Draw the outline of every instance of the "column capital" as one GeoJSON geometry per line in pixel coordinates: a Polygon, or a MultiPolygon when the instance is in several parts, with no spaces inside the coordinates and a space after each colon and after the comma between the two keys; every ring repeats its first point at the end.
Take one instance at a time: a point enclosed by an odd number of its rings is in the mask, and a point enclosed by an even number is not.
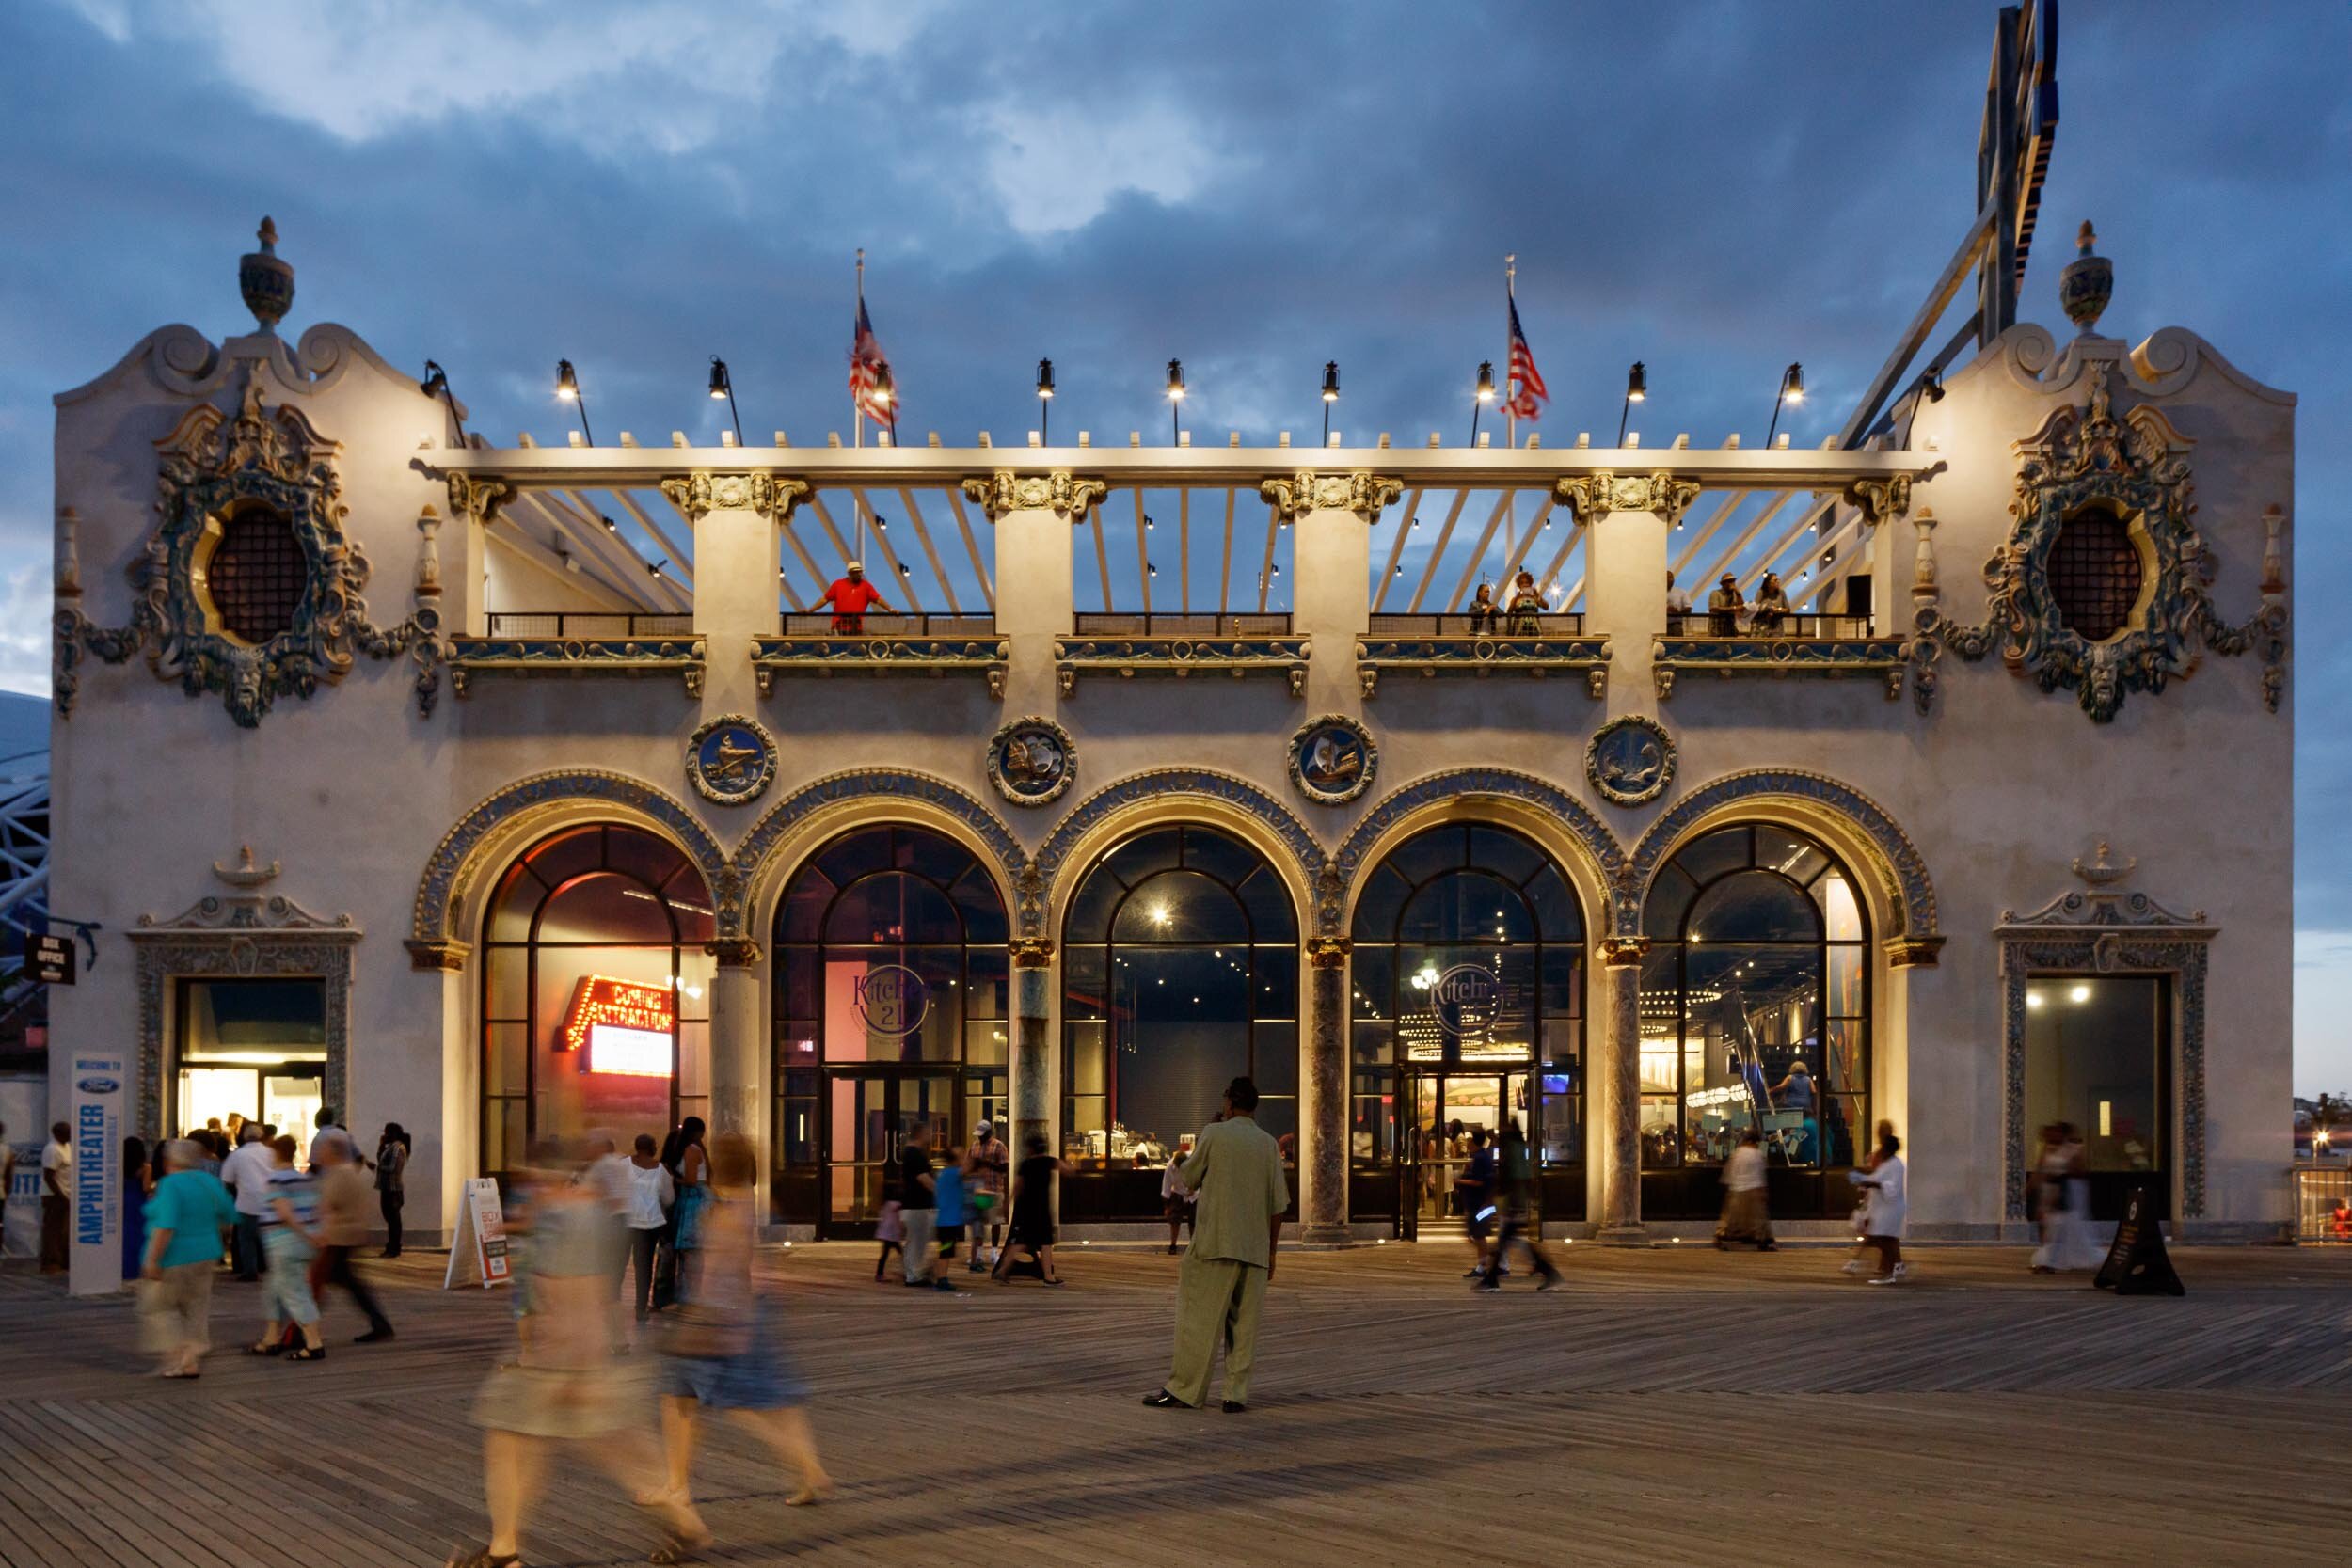
{"type": "Polygon", "coordinates": [[[720,968],[749,968],[756,966],[761,960],[761,946],[755,939],[744,937],[722,937],[705,943],[704,950],[715,958],[720,968]]]}
{"type": "Polygon", "coordinates": [[[499,508],[514,494],[512,485],[503,481],[478,477],[469,473],[453,471],[446,475],[446,486],[452,512],[456,516],[479,525],[488,525],[499,508]]]}
{"type": "Polygon", "coordinates": [[[1864,478],[1853,481],[1843,487],[1842,499],[1860,510],[1866,527],[1874,527],[1891,518],[1904,515],[1909,510],[1913,483],[1911,475],[1899,474],[1884,478],[1864,478]]]}
{"type": "Polygon", "coordinates": [[[1882,944],[1890,968],[1935,967],[1939,964],[1940,951],[1947,939],[1941,934],[1890,938],[1882,944]]]}
{"type": "Polygon", "coordinates": [[[1016,936],[1010,940],[1009,950],[1012,967],[1016,969],[1044,969],[1050,967],[1055,954],[1055,942],[1049,938],[1028,936],[1016,936]]]}
{"type": "Polygon", "coordinates": [[[434,940],[410,939],[405,942],[414,971],[461,972],[471,950],[469,943],[454,939],[434,940]]]}
{"type": "Polygon", "coordinates": [[[1638,966],[1646,958],[1651,947],[1651,939],[1645,936],[1606,936],[1601,939],[1600,948],[1603,966],[1611,968],[1630,968],[1638,966]]]}
{"type": "Polygon", "coordinates": [[[1319,970],[1339,969],[1346,964],[1352,952],[1352,940],[1348,938],[1319,936],[1309,939],[1306,945],[1312,967],[1319,970]]]}
{"type": "Polygon", "coordinates": [[[1333,473],[1300,470],[1290,475],[1266,478],[1260,483],[1261,495],[1274,509],[1279,522],[1295,522],[1312,510],[1348,510],[1369,525],[1402,495],[1403,480],[1361,470],[1333,473]]]}
{"type": "Polygon", "coordinates": [[[1080,522],[1107,494],[1107,483],[1099,479],[1074,477],[1069,469],[1057,469],[1044,473],[1023,474],[1011,469],[998,469],[988,475],[964,478],[960,483],[963,494],[982,508],[993,524],[1016,510],[1048,510],[1073,523],[1080,522]]]}
{"type": "Polygon", "coordinates": [[[811,494],[810,486],[803,480],[762,472],[730,473],[698,470],[687,475],[661,479],[658,487],[691,524],[715,509],[754,511],[773,523],[787,522],[798,504],[811,494]]]}
{"type": "Polygon", "coordinates": [[[1652,512],[1660,516],[1671,527],[1678,522],[1703,487],[1699,482],[1661,471],[1641,475],[1600,472],[1559,479],[1554,484],[1554,500],[1570,508],[1578,524],[1589,524],[1609,512],[1652,512]]]}

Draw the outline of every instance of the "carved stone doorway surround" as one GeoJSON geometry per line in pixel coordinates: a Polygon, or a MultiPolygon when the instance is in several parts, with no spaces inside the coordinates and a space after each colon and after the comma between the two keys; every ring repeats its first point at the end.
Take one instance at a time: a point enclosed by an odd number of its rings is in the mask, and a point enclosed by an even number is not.
{"type": "Polygon", "coordinates": [[[2093,863],[2075,859],[2073,869],[2087,884],[2026,917],[2006,910],[1995,932],[2000,953],[2003,1031],[2005,1219],[2014,1224],[2027,1221],[2024,1192],[2026,1172],[2026,1053],[2027,980],[2038,974],[2069,973],[2173,977],[2176,990],[2170,1013],[2174,1093],[2178,1219],[2200,1219],[2205,1209],[2205,989],[2209,946],[2217,929],[2205,924],[2203,911],[2177,915],[2143,894],[2112,887],[2136,868],[2136,860],[2115,866],[2103,842],[2093,863]]]}
{"type": "Polygon", "coordinates": [[[278,862],[260,868],[247,847],[235,867],[215,863],[215,874],[235,892],[209,895],[171,920],[143,914],[129,935],[135,958],[138,1009],[136,1129],[150,1139],[181,1130],[163,1125],[164,1077],[173,1026],[172,982],[182,978],[318,978],[324,985],[326,1053],[325,1101],[349,1115],[347,1085],[353,955],[360,934],[348,914],[326,918],[313,915],[284,896],[258,891],[279,872],[278,862]]]}

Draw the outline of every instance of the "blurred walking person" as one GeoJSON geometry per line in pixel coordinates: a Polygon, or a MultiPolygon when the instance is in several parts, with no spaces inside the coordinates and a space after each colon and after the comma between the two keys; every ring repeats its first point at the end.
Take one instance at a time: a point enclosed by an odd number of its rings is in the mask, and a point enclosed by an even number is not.
{"type": "Polygon", "coordinates": [[[2045,1129],[2033,1197],[2042,1241],[2031,1258],[2032,1272],[2046,1273],[2098,1268],[2107,1249],[2100,1243],[2091,1213],[2086,1151],[2077,1128],[2062,1121],[2045,1129]]]}
{"type": "Polygon", "coordinates": [[[268,1208],[262,1220],[265,1323],[260,1338],[250,1349],[254,1354],[276,1355],[285,1351],[284,1333],[289,1322],[298,1329],[298,1341],[287,1354],[294,1361],[311,1361],[325,1358],[318,1311],[308,1273],[321,1244],[318,1190],[310,1177],[294,1166],[299,1145],[292,1135],[283,1135],[269,1143],[273,1164],[266,1189],[268,1208]]]}
{"type": "Polygon", "coordinates": [[[145,1142],[136,1136],[127,1136],[122,1140],[121,1214],[120,1235],[123,1279],[130,1280],[140,1278],[146,1251],[144,1210],[156,1183],[145,1142]]]}
{"type": "Polygon", "coordinates": [[[660,1405],[667,1475],[665,1489],[639,1499],[695,1522],[653,1557],[653,1561],[679,1561],[709,1544],[691,1501],[691,1470],[698,1415],[704,1410],[731,1413],[755,1431],[799,1482],[787,1506],[815,1504],[832,1492],[833,1482],[819,1460],[804,1406],[805,1387],[785,1354],[773,1308],[755,1285],[752,1269],[756,1222],[756,1162],[752,1144],[739,1134],[723,1133],[712,1141],[710,1206],[705,1218],[703,1257],[693,1290],[683,1297],[664,1338],[660,1405]]]}
{"type": "Polygon", "coordinates": [[[1181,1174],[1198,1196],[1194,1234],[1179,1272],[1173,1365],[1164,1387],[1142,1402],[1154,1408],[1197,1408],[1205,1401],[1213,1356],[1221,1339],[1225,1350],[1221,1409],[1230,1414],[1245,1411],[1261,1309],[1275,1266],[1279,1237],[1291,1198],[1279,1147],[1254,1120],[1260,1096],[1251,1078],[1234,1078],[1224,1093],[1225,1117],[1205,1127],[1181,1174]]]}
{"type": "Polygon", "coordinates": [[[545,1139],[529,1149],[523,1169],[514,1174],[516,1202],[512,1224],[530,1237],[516,1259],[517,1354],[494,1368],[474,1402],[473,1418],[484,1430],[485,1487],[490,1531],[484,1547],[448,1559],[449,1568],[513,1568],[521,1562],[520,1533],[544,1485],[556,1445],[571,1441],[661,1522],[671,1545],[708,1541],[708,1533],[691,1509],[663,1503],[657,1489],[660,1459],[641,1418],[643,1386],[624,1375],[612,1357],[606,1312],[611,1291],[609,1224],[596,1195],[565,1180],[575,1151],[545,1139]]]}
{"type": "Polygon", "coordinates": [[[919,1117],[910,1124],[899,1159],[899,1199],[905,1234],[902,1255],[903,1283],[909,1287],[927,1286],[930,1281],[937,1216],[936,1181],[932,1169],[929,1121],[919,1117]]]}
{"type": "Polygon", "coordinates": [[[1878,1254],[1879,1271],[1868,1278],[1870,1284],[1891,1285],[1904,1278],[1908,1270],[1900,1256],[1900,1239],[1904,1230],[1907,1212],[1906,1190],[1907,1168],[1900,1155],[1901,1142],[1888,1123],[1881,1123],[1881,1140],[1871,1169],[1852,1175],[1854,1185],[1868,1189],[1863,1228],[1867,1243],[1878,1254]]]}
{"type": "Polygon", "coordinates": [[[1017,1273],[1028,1273],[1051,1287],[1063,1284],[1054,1261],[1055,1232],[1052,1204],[1055,1177],[1071,1173],[1073,1167],[1050,1154],[1046,1137],[1032,1133],[1025,1142],[1025,1156],[1014,1172],[1010,1222],[1004,1245],[993,1269],[993,1278],[1008,1284],[1017,1273]],[[1026,1253],[1028,1265],[1023,1269],[1015,1255],[1026,1253]]]}
{"type": "Polygon", "coordinates": [[[387,1122],[375,1155],[373,1181],[386,1231],[386,1243],[381,1257],[394,1259],[402,1255],[404,1239],[405,1173],[411,1150],[411,1138],[398,1122],[387,1122]]]}
{"type": "Polygon", "coordinates": [[[1006,1203],[1010,1165],[1009,1154],[992,1119],[982,1119],[976,1127],[974,1139],[966,1154],[966,1191],[972,1228],[968,1271],[977,1273],[993,1264],[999,1251],[1008,1216],[1006,1203]]]}
{"type": "Polygon", "coordinates": [[[707,1194],[707,1153],[703,1142],[707,1129],[702,1117],[690,1116],[684,1118],[665,1142],[660,1163],[671,1172],[675,1190],[675,1201],[665,1237],[664,1258],[656,1291],[655,1310],[670,1306],[686,1288],[699,1241],[699,1213],[707,1194]]]}
{"type": "Polygon", "coordinates": [[[368,1238],[368,1179],[358,1164],[348,1133],[338,1128],[323,1132],[313,1143],[313,1175],[319,1183],[323,1243],[319,1282],[342,1288],[368,1319],[369,1328],[354,1339],[355,1344],[378,1342],[394,1338],[394,1330],[378,1299],[360,1273],[355,1259],[368,1238]]]}
{"type": "Polygon", "coordinates": [[[1532,1154],[1516,1116],[1505,1118],[1496,1163],[1497,1203],[1502,1224],[1488,1258],[1486,1273],[1475,1289],[1483,1292],[1500,1291],[1502,1277],[1514,1242],[1523,1248],[1539,1276],[1537,1291],[1552,1291],[1563,1281],[1559,1271],[1538,1245],[1531,1224],[1535,1188],[1532,1154]]]}
{"type": "Polygon", "coordinates": [[[1169,1257],[1179,1255],[1183,1229],[1194,1219],[1194,1199],[1181,1174],[1182,1154],[1171,1153],[1161,1182],[1164,1215],[1168,1225],[1169,1236],[1167,1252],[1169,1257]]]}
{"type": "Polygon", "coordinates": [[[935,1234],[937,1244],[932,1281],[936,1290],[952,1292],[955,1288],[950,1275],[957,1251],[965,1239],[968,1212],[964,1181],[963,1151],[951,1146],[943,1150],[943,1160],[934,1174],[936,1212],[935,1234]]]}
{"type": "Polygon", "coordinates": [[[240,1141],[224,1161],[219,1177],[232,1195],[238,1218],[233,1231],[232,1253],[235,1278],[246,1283],[260,1279],[262,1265],[262,1225],[269,1206],[267,1187],[276,1162],[260,1124],[247,1120],[241,1123],[237,1135],[240,1141]]]}
{"type": "Polygon", "coordinates": [[[209,1318],[213,1280],[220,1259],[223,1234],[232,1229],[238,1216],[224,1186],[201,1169],[199,1146],[188,1140],[172,1140],[160,1145],[156,1156],[165,1173],[145,1207],[145,1243],[137,1276],[141,1282],[139,1303],[146,1348],[159,1355],[158,1375],[167,1378],[199,1377],[201,1358],[209,1350],[209,1318]]]}
{"type": "Polygon", "coordinates": [[[1767,1197],[1767,1169],[1760,1133],[1753,1127],[1744,1133],[1725,1163],[1722,1179],[1724,1189],[1724,1203],[1714,1242],[1719,1250],[1727,1250],[1732,1241],[1752,1241],[1759,1252],[1775,1250],[1767,1197]]]}
{"type": "Polygon", "coordinates": [[[1473,1264],[1465,1277],[1482,1277],[1487,1271],[1498,1210],[1497,1201],[1496,1152],[1487,1131],[1482,1127],[1470,1132],[1471,1153],[1454,1182],[1459,1207],[1465,1217],[1466,1234],[1474,1251],[1473,1264]]]}

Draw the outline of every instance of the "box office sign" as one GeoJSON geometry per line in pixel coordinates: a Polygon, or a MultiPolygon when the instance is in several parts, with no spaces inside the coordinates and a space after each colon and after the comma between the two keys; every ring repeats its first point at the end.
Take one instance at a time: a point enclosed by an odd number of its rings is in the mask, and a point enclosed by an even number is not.
{"type": "Polygon", "coordinates": [[[25,958],[27,975],[36,982],[46,985],[73,986],[77,978],[77,955],[72,936],[43,933],[31,936],[26,940],[25,958]]]}

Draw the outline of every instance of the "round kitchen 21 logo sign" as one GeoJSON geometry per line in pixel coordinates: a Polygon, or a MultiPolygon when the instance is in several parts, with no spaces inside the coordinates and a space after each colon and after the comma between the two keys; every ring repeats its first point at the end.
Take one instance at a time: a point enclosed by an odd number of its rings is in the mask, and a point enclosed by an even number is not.
{"type": "Polygon", "coordinates": [[[927,1017],[930,1002],[930,985],[913,970],[900,964],[885,964],[871,968],[854,982],[854,1006],[872,1035],[895,1038],[914,1033],[927,1017]]]}
{"type": "Polygon", "coordinates": [[[1501,1013],[1502,999],[1502,980],[1491,971],[1477,964],[1460,964],[1442,973],[1431,988],[1432,1006],[1440,1029],[1454,1039],[1485,1035],[1494,1027],[1501,1013]]]}

